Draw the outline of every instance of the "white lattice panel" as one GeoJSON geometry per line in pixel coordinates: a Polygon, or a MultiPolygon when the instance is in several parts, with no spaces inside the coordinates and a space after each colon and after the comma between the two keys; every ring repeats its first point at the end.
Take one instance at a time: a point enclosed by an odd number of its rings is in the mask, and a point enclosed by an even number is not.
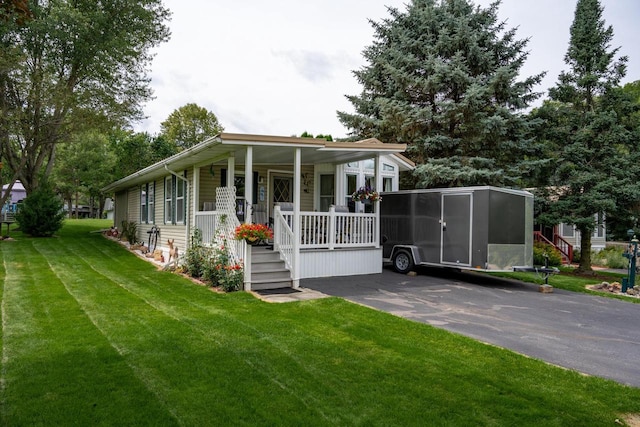
{"type": "Polygon", "coordinates": [[[217,210],[226,214],[231,215],[231,214],[235,215],[236,203],[236,187],[217,187],[216,190],[216,204],[217,210]]]}

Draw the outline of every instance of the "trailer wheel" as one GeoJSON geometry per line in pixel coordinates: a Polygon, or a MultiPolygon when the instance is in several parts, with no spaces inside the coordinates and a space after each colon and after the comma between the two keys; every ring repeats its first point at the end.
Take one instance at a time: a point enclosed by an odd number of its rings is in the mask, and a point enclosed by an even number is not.
{"type": "Polygon", "coordinates": [[[396,272],[403,274],[405,274],[412,270],[414,266],[413,258],[409,252],[405,250],[400,250],[395,253],[393,260],[393,266],[396,272]]]}

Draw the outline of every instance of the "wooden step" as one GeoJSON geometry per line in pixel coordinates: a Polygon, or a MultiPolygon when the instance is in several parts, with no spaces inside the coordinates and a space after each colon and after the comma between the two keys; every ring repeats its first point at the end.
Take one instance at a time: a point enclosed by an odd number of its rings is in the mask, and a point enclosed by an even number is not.
{"type": "Polygon", "coordinates": [[[291,273],[286,267],[284,261],[280,259],[280,254],[267,247],[251,246],[251,269],[252,273],[251,282],[251,286],[252,290],[262,290],[292,287],[291,273]]]}

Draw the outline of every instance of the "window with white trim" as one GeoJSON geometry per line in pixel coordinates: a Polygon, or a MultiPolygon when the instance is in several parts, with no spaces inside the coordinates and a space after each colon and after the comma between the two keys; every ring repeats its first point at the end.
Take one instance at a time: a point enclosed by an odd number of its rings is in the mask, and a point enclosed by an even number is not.
{"type": "Polygon", "coordinates": [[[141,186],[140,195],[140,223],[148,223],[148,219],[147,196],[147,188],[148,184],[144,184],[141,186]]]}
{"type": "Polygon", "coordinates": [[[173,178],[176,179],[176,183],[175,211],[175,222],[178,224],[185,224],[185,189],[186,183],[181,179],[173,178]]]}
{"type": "Polygon", "coordinates": [[[147,183],[147,206],[148,212],[147,217],[148,223],[153,224],[155,223],[155,182],[147,183]]]}
{"type": "Polygon", "coordinates": [[[171,176],[165,177],[164,194],[164,203],[165,207],[164,212],[164,222],[168,224],[173,223],[174,219],[174,206],[173,202],[174,188],[175,177],[171,176]]]}
{"type": "Polygon", "coordinates": [[[329,211],[329,207],[335,202],[335,176],[332,174],[320,174],[320,211],[325,212],[329,211]]]}
{"type": "Polygon", "coordinates": [[[569,224],[562,223],[560,226],[560,233],[562,237],[574,237],[575,235],[575,230],[573,225],[569,224]]]}
{"type": "Polygon", "coordinates": [[[356,192],[357,188],[357,181],[358,175],[352,174],[347,174],[346,177],[346,188],[345,205],[350,206],[352,202],[352,198],[351,197],[354,192],[356,192]]]}

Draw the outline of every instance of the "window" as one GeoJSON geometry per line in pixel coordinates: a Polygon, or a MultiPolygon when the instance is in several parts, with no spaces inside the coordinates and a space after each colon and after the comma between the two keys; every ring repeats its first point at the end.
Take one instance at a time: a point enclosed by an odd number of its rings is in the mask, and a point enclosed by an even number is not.
{"type": "Polygon", "coordinates": [[[147,217],[148,223],[155,224],[155,182],[148,183],[147,192],[147,203],[148,213],[147,217]]]}
{"type": "Polygon", "coordinates": [[[561,237],[574,237],[574,229],[573,225],[563,223],[560,226],[561,237]]]}
{"type": "Polygon", "coordinates": [[[145,184],[141,186],[140,195],[141,199],[140,200],[140,223],[147,223],[148,221],[147,195],[147,188],[148,184],[145,184]]]}
{"type": "Polygon", "coordinates": [[[324,174],[320,176],[320,203],[319,210],[326,213],[329,209],[330,205],[334,203],[335,197],[335,187],[334,182],[335,178],[333,174],[324,174]]]}
{"type": "Polygon", "coordinates": [[[596,222],[596,227],[594,231],[593,237],[596,238],[601,238],[605,237],[605,225],[604,214],[600,213],[595,216],[596,222]]]}
{"type": "Polygon", "coordinates": [[[173,213],[173,201],[174,187],[175,177],[171,176],[165,178],[165,202],[164,223],[173,223],[174,218],[173,213]]]}
{"type": "Polygon", "coordinates": [[[383,171],[395,171],[395,167],[391,165],[385,164],[383,164],[383,171]]]}
{"type": "Polygon", "coordinates": [[[155,219],[155,206],[154,201],[155,185],[154,181],[141,186],[140,218],[140,223],[154,223],[155,219]]]}
{"type": "Polygon", "coordinates": [[[357,175],[349,174],[346,177],[346,191],[345,204],[349,206],[353,203],[351,199],[351,195],[357,190],[357,175]]]}
{"type": "Polygon", "coordinates": [[[388,192],[393,191],[393,179],[389,177],[383,177],[383,191],[388,192]]]}
{"type": "Polygon", "coordinates": [[[186,183],[181,179],[174,178],[176,181],[175,214],[175,222],[181,224],[185,224],[185,187],[186,183]]]}
{"type": "Polygon", "coordinates": [[[165,177],[165,223],[172,224],[185,224],[186,204],[186,188],[187,186],[185,181],[174,176],[165,177]]]}

